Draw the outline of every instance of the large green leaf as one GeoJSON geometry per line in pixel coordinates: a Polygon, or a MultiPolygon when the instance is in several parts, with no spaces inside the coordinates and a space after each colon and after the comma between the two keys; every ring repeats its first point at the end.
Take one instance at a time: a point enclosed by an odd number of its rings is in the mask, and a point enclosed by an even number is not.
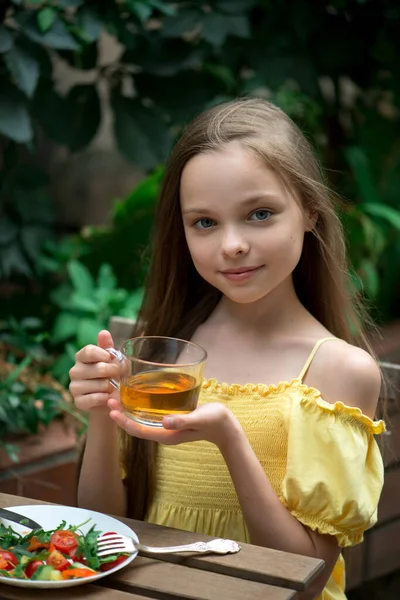
{"type": "Polygon", "coordinates": [[[171,147],[171,136],[165,123],[156,112],[143,106],[139,101],[125,98],[116,91],[113,95],[114,125],[114,131],[119,149],[129,160],[147,170],[151,169],[164,161],[171,147]]]}
{"type": "Polygon", "coordinates": [[[222,45],[226,38],[231,35],[241,38],[249,38],[251,34],[249,21],[247,15],[236,16],[226,15],[215,12],[210,12],[205,14],[202,23],[202,29],[203,37],[213,45],[218,47],[222,45]]]}
{"type": "Polygon", "coordinates": [[[162,108],[171,118],[174,122],[183,123],[194,117],[196,113],[200,112],[211,99],[218,94],[226,91],[224,83],[208,73],[185,70],[178,73],[173,77],[167,77],[161,78],[143,73],[136,76],[135,81],[136,87],[140,96],[150,98],[154,102],[156,106],[162,108]]]}
{"type": "Polygon", "coordinates": [[[154,10],[157,10],[163,14],[168,15],[173,15],[175,12],[175,8],[173,4],[168,3],[163,0],[127,0],[127,6],[131,13],[137,17],[141,21],[143,25],[148,21],[153,14],[154,10]]]}
{"type": "Polygon", "coordinates": [[[25,356],[16,368],[3,379],[2,383],[2,387],[6,387],[10,385],[11,383],[15,382],[23,370],[28,366],[29,366],[33,359],[31,356],[25,356]]]}
{"type": "Polygon", "coordinates": [[[45,80],[39,83],[33,106],[34,113],[40,122],[49,138],[60,144],[65,145],[72,151],[81,150],[89,144],[97,132],[101,119],[101,111],[99,98],[95,85],[80,85],[74,86],[66,97],[59,96],[49,82],[45,80]]]}
{"type": "Polygon", "coordinates": [[[21,27],[25,35],[32,40],[41,44],[55,49],[68,50],[76,50],[80,47],[76,40],[70,32],[62,19],[57,15],[51,28],[43,34],[39,29],[38,29],[33,11],[21,12],[16,16],[16,20],[21,27]]]}
{"type": "Polygon", "coordinates": [[[50,292],[49,296],[52,303],[57,307],[62,310],[71,311],[71,302],[70,298],[72,292],[70,284],[64,283],[50,292]]]}
{"type": "Polygon", "coordinates": [[[117,288],[117,281],[112,269],[111,265],[107,263],[103,263],[100,268],[98,276],[98,284],[99,288],[103,289],[106,291],[111,291],[117,288]]]}
{"type": "Polygon", "coordinates": [[[92,296],[90,297],[81,292],[74,292],[71,296],[71,308],[75,311],[81,312],[88,313],[92,315],[96,315],[100,307],[94,297],[95,293],[95,289],[92,296]]]}
{"type": "Polygon", "coordinates": [[[347,161],[353,172],[357,185],[360,199],[367,203],[379,204],[379,196],[374,182],[369,164],[369,162],[365,153],[360,147],[352,146],[345,149],[344,153],[347,161]]]}
{"type": "Polygon", "coordinates": [[[138,0],[128,0],[127,3],[129,10],[135,15],[144,23],[148,20],[151,15],[153,11],[152,7],[146,2],[138,0]]]}
{"type": "Polygon", "coordinates": [[[102,323],[94,319],[80,319],[77,334],[77,342],[80,347],[90,344],[96,343],[98,332],[107,326],[107,323],[102,323]]]}
{"type": "Polygon", "coordinates": [[[33,100],[32,107],[33,113],[40,123],[48,137],[53,141],[62,145],[68,145],[70,137],[70,131],[69,116],[67,112],[65,99],[56,92],[50,80],[41,77],[33,100]]]}
{"type": "Polygon", "coordinates": [[[366,203],[361,205],[360,209],[361,208],[370,215],[382,219],[398,230],[400,231],[400,211],[381,203],[366,203]]]}
{"type": "Polygon", "coordinates": [[[175,2],[168,2],[164,0],[147,0],[147,1],[153,8],[157,10],[162,14],[170,16],[171,15],[175,14],[177,10],[177,6],[175,2]]]}
{"type": "Polygon", "coordinates": [[[218,11],[235,14],[244,12],[248,11],[256,5],[258,4],[257,0],[213,0],[212,5],[215,5],[218,11]]]}
{"type": "Polygon", "coordinates": [[[6,82],[0,81],[1,92],[0,95],[0,133],[16,142],[23,143],[28,143],[32,140],[33,132],[26,101],[21,93],[6,82]]]}
{"type": "Polygon", "coordinates": [[[139,183],[128,197],[122,200],[115,202],[113,213],[113,224],[117,227],[124,224],[127,220],[132,219],[132,214],[137,214],[144,207],[154,207],[160,192],[160,188],[164,173],[164,168],[161,167],[156,169],[141,182],[139,183]]]}
{"type": "Polygon", "coordinates": [[[93,294],[94,286],[94,281],[92,276],[86,267],[81,263],[77,261],[73,260],[68,263],[68,272],[73,286],[75,290],[89,297],[93,294]]]}
{"type": "Polygon", "coordinates": [[[2,279],[7,280],[14,274],[22,275],[27,278],[31,278],[33,273],[30,265],[24,255],[18,242],[15,242],[2,249],[0,256],[0,274],[2,279]]]}
{"type": "Polygon", "coordinates": [[[362,280],[365,288],[371,298],[375,298],[379,291],[379,276],[376,263],[368,259],[364,259],[360,264],[358,269],[358,273],[362,280]]]}
{"type": "Polygon", "coordinates": [[[17,239],[19,231],[17,224],[6,215],[2,215],[2,217],[0,220],[0,248],[2,252],[6,248],[17,239]]]}
{"type": "Polygon", "coordinates": [[[83,149],[90,143],[97,132],[101,119],[101,110],[99,96],[95,85],[77,85],[71,89],[66,100],[67,104],[67,114],[65,115],[69,121],[69,134],[67,142],[68,147],[73,151],[77,151],[83,149]]]}
{"type": "Polygon", "coordinates": [[[57,5],[60,7],[70,8],[73,7],[78,7],[84,4],[85,0],[57,0],[57,5]]]}
{"type": "Polygon", "coordinates": [[[12,47],[13,45],[13,37],[9,29],[2,25],[0,25],[0,53],[8,52],[12,47]]]}
{"type": "Polygon", "coordinates": [[[124,53],[122,57],[122,62],[139,66],[143,74],[150,74],[160,76],[169,76],[177,74],[181,71],[187,69],[197,69],[201,66],[201,62],[203,57],[203,49],[200,47],[194,47],[185,41],[178,39],[159,39],[152,36],[137,36],[135,48],[124,53]]]}
{"type": "Polygon", "coordinates": [[[38,11],[37,16],[37,21],[40,31],[43,33],[47,32],[52,26],[57,16],[57,14],[53,7],[45,7],[38,11]]]}
{"type": "Polygon", "coordinates": [[[21,245],[25,252],[28,258],[35,264],[39,257],[41,249],[43,245],[46,234],[48,235],[48,230],[43,227],[32,225],[23,228],[20,235],[21,239],[21,245]]]}
{"type": "Polygon", "coordinates": [[[102,20],[99,14],[94,7],[85,6],[78,10],[77,14],[79,27],[80,31],[79,34],[87,43],[91,43],[98,40],[103,30],[104,25],[102,20]]]}
{"type": "Polygon", "coordinates": [[[75,338],[76,337],[79,319],[77,316],[67,312],[59,313],[55,321],[52,333],[52,342],[57,344],[71,338],[75,338]]]}
{"type": "Polygon", "coordinates": [[[167,17],[163,20],[163,26],[161,32],[162,37],[171,38],[181,37],[185,34],[191,31],[200,25],[201,25],[204,14],[202,10],[194,7],[180,9],[175,15],[167,17]]]}
{"type": "Polygon", "coordinates": [[[37,59],[16,44],[11,50],[4,55],[4,60],[17,86],[29,97],[31,97],[35,91],[39,76],[39,63],[37,59]]]}

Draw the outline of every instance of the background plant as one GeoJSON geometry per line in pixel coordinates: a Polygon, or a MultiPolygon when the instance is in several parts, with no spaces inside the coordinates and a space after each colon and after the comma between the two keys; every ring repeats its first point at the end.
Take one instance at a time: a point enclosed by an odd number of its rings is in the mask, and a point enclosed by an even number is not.
{"type": "Polygon", "coordinates": [[[110,265],[106,263],[102,264],[96,281],[92,276],[89,270],[81,263],[77,261],[70,261],[67,266],[69,280],[61,284],[51,295],[52,303],[59,309],[51,335],[51,342],[55,350],[60,343],[63,351],[52,367],[52,373],[62,384],[67,385],[69,380],[68,370],[74,365],[76,352],[85,345],[95,342],[99,331],[108,327],[110,317],[114,315],[125,316],[135,318],[139,309],[142,297],[142,292],[140,288],[133,292],[129,292],[125,289],[117,287],[117,281],[110,265]]]}
{"type": "Polygon", "coordinates": [[[27,318],[18,323],[12,318],[7,322],[2,323],[0,329],[0,448],[3,448],[13,461],[17,463],[19,449],[18,442],[22,435],[38,433],[55,419],[69,414],[81,435],[86,428],[86,419],[73,406],[65,390],[48,372],[53,361],[44,345],[47,335],[42,333],[42,323],[36,319],[27,318]]]}
{"type": "MultiPolygon", "coordinates": [[[[400,257],[396,212],[399,208],[400,160],[399,133],[400,75],[397,57],[400,49],[400,9],[397,0],[333,0],[329,2],[230,0],[189,1],[133,0],[110,0],[102,3],[91,0],[5,0],[0,6],[0,85],[1,89],[0,132],[5,167],[0,183],[4,227],[0,231],[2,278],[12,279],[40,278],[41,240],[54,231],[52,204],[45,175],[41,172],[36,150],[43,137],[76,153],[87,147],[97,132],[102,118],[99,83],[108,90],[116,146],[127,158],[148,173],[163,163],[180,128],[198,111],[217,102],[250,93],[270,98],[287,111],[301,126],[314,143],[335,187],[358,208],[347,210],[350,249],[366,293],[373,298],[381,320],[398,316],[399,284],[396,275],[400,257]],[[54,82],[54,62],[63,61],[91,77],[61,94],[54,82]],[[106,32],[119,42],[121,52],[112,64],[102,65],[99,60],[99,38],[106,32]],[[364,207],[371,204],[391,207],[391,212],[364,207]],[[28,178],[24,173],[26,164],[34,170],[28,178]]],[[[127,278],[132,289],[140,285],[144,271],[139,262],[150,228],[154,198],[149,196],[147,222],[138,220],[136,209],[124,213],[133,215],[129,236],[120,239],[140,239],[133,252],[120,253],[114,243],[107,259],[113,267],[120,285],[131,264],[135,265],[127,278]]],[[[90,231],[89,251],[81,258],[94,274],[104,260],[105,250],[114,233],[90,231]]]]}

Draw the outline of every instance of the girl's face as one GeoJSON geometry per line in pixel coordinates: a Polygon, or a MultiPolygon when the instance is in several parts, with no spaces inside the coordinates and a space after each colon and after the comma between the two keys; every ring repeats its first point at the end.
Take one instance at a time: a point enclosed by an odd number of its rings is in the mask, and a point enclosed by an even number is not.
{"type": "Polygon", "coordinates": [[[237,303],[250,303],[261,299],[289,279],[301,256],[305,231],[312,229],[312,224],[299,204],[288,192],[277,176],[256,157],[242,148],[238,142],[232,142],[221,150],[197,155],[188,162],[182,173],[180,193],[183,222],[188,247],[196,269],[204,279],[219,290],[228,298],[237,303]]]}

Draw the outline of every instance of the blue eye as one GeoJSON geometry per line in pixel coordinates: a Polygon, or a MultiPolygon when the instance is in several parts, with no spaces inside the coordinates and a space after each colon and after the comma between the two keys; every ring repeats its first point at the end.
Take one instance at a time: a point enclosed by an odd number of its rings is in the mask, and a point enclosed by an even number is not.
{"type": "Polygon", "coordinates": [[[208,229],[212,228],[216,222],[211,219],[207,218],[203,218],[201,219],[200,219],[194,223],[194,227],[201,230],[208,229]]]}
{"type": "Polygon", "coordinates": [[[272,214],[269,210],[265,209],[257,209],[250,217],[251,220],[262,221],[268,220],[272,214]]]}

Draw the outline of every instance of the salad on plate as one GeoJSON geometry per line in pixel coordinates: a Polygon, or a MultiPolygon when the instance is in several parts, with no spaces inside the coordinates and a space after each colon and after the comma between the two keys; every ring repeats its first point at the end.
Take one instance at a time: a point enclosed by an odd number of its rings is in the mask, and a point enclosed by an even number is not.
{"type": "Polygon", "coordinates": [[[87,524],[91,519],[89,519],[79,525],[67,525],[67,521],[62,521],[57,528],[49,531],[42,529],[34,529],[26,533],[18,533],[11,527],[0,523],[0,576],[8,578],[36,581],[64,581],[94,576],[109,570],[124,562],[128,558],[129,554],[119,553],[99,558],[97,552],[97,538],[103,532],[96,530],[95,524],[85,533],[81,530],[82,526],[87,524]]]}

